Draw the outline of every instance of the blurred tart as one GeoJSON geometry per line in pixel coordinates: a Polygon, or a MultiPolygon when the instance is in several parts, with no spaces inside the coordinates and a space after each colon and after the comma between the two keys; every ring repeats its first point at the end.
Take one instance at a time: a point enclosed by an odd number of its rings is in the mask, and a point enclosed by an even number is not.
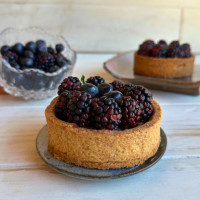
{"type": "Polygon", "coordinates": [[[195,56],[191,54],[190,46],[188,44],[184,44],[180,45],[178,41],[173,41],[171,44],[167,45],[166,41],[161,40],[158,44],[155,44],[152,40],[148,40],[141,44],[139,49],[134,55],[134,73],[140,75],[156,77],[165,78],[179,78],[184,77],[191,76],[193,72],[195,56]]]}
{"type": "MultiPolygon", "coordinates": [[[[112,96],[114,91],[112,91],[108,98],[103,93],[102,97],[92,97],[85,91],[78,91],[61,93],[60,96],[55,98],[46,109],[45,112],[48,130],[48,148],[51,154],[57,159],[80,166],[91,168],[103,169],[129,167],[143,163],[149,158],[153,156],[157,151],[160,144],[160,127],[162,115],[162,111],[160,106],[156,101],[151,99],[150,92],[145,88],[141,86],[134,86],[131,84],[127,85],[121,84],[121,92],[131,95],[112,98],[110,98],[110,95],[112,96]],[[90,112],[91,114],[91,118],[86,118],[81,120],[85,116],[90,105],[90,99],[92,99],[90,112]],[[135,91],[134,95],[138,100],[137,101],[133,99],[133,91],[135,91]],[[100,105],[104,108],[99,115],[100,105]],[[83,107],[83,102],[88,105],[84,108],[83,107]],[[80,112],[79,105],[82,105],[81,111],[80,112]],[[109,108],[105,112],[106,106],[109,108]],[[79,121],[75,121],[79,116],[79,121]],[[79,115],[75,113],[83,113],[79,115]],[[72,114],[74,118],[70,118],[72,114]],[[88,119],[90,119],[91,123],[90,124],[88,119]],[[72,109],[75,114],[73,115],[72,109]],[[65,121],[63,120],[66,115],[65,121]]],[[[113,83],[113,88],[120,85],[116,82],[113,83]]]]}

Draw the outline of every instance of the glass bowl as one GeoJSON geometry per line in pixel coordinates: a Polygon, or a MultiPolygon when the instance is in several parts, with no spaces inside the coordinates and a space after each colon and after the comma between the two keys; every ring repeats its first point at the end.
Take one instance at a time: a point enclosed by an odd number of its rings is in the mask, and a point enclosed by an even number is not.
{"type": "Polygon", "coordinates": [[[13,28],[8,28],[4,30],[0,33],[0,47],[4,45],[12,45],[18,42],[24,44],[29,41],[35,41],[39,39],[45,40],[48,46],[54,47],[58,43],[62,43],[66,49],[62,53],[70,62],[69,64],[52,73],[45,72],[41,70],[33,68],[22,70],[17,70],[10,65],[6,60],[2,58],[2,55],[0,55],[0,85],[5,88],[3,89],[8,93],[14,96],[22,97],[23,99],[28,100],[44,99],[53,96],[57,93],[58,86],[64,78],[69,76],[72,74],[76,60],[76,51],[72,50],[67,41],[61,36],[57,36],[46,32],[42,29],[37,27],[33,27],[21,30],[13,28]]]}

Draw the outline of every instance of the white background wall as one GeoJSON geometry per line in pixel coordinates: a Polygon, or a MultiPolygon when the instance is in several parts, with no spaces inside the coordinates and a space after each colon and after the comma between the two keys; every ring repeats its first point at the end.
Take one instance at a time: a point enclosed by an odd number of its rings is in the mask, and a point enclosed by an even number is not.
{"type": "Polygon", "coordinates": [[[9,27],[15,27],[22,28],[30,26],[40,26],[48,30],[57,34],[61,34],[66,37],[73,48],[80,52],[118,52],[127,51],[133,49],[137,49],[138,45],[145,39],[150,38],[157,40],[162,38],[168,41],[178,39],[182,42],[190,42],[193,52],[200,52],[200,0],[167,0],[163,1],[159,0],[37,0],[33,1],[27,0],[0,0],[0,30],[9,27]]]}

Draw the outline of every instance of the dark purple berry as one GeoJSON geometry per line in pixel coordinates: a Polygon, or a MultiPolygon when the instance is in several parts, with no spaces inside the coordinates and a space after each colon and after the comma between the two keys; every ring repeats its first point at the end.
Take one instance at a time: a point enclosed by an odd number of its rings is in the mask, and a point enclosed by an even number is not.
{"type": "Polygon", "coordinates": [[[190,45],[186,43],[185,43],[181,45],[180,48],[180,53],[181,51],[180,56],[182,58],[187,58],[191,56],[191,52],[190,45]]]}
{"type": "Polygon", "coordinates": [[[39,52],[46,52],[47,50],[46,42],[43,40],[37,40],[36,43],[36,50],[39,52]]]}
{"type": "Polygon", "coordinates": [[[150,54],[152,57],[165,58],[166,56],[166,48],[158,44],[156,45],[151,49],[150,54]]]}
{"type": "Polygon", "coordinates": [[[165,40],[160,40],[158,43],[158,45],[162,46],[160,47],[165,47],[166,48],[168,46],[165,40]]]}
{"type": "Polygon", "coordinates": [[[29,50],[33,52],[34,54],[36,51],[36,46],[35,42],[29,41],[31,42],[26,43],[25,47],[27,51],[28,50],[29,50]]]}
{"type": "Polygon", "coordinates": [[[24,53],[24,46],[20,43],[16,43],[13,47],[12,45],[12,49],[11,47],[12,51],[13,51],[19,55],[22,56],[24,53]]]}
{"type": "Polygon", "coordinates": [[[55,114],[58,118],[62,120],[67,121],[67,110],[68,110],[67,106],[69,101],[71,97],[74,93],[75,92],[70,91],[66,91],[62,93],[59,97],[55,106],[55,114]]]}
{"type": "Polygon", "coordinates": [[[112,130],[117,129],[121,122],[121,109],[113,98],[107,98],[106,96],[102,96],[97,102],[93,102],[92,115],[94,121],[94,125],[96,129],[107,129],[112,130]]]}
{"type": "Polygon", "coordinates": [[[153,47],[155,44],[153,40],[147,40],[143,42],[139,47],[139,49],[137,53],[140,55],[145,56],[150,56],[150,51],[153,47]]]}
{"type": "Polygon", "coordinates": [[[105,81],[102,77],[98,76],[93,76],[95,77],[92,76],[90,77],[85,81],[88,83],[90,83],[97,86],[103,83],[105,83],[105,81]]]}
{"type": "Polygon", "coordinates": [[[47,50],[49,53],[54,54],[54,49],[52,47],[48,47],[47,50]]]}
{"type": "Polygon", "coordinates": [[[49,70],[49,68],[55,65],[55,61],[54,56],[47,52],[42,52],[38,53],[35,59],[35,67],[42,70],[47,71],[49,70]]]}
{"type": "Polygon", "coordinates": [[[30,58],[20,58],[20,62],[21,66],[27,67],[28,68],[32,68],[34,63],[34,61],[30,58]]]}
{"type": "Polygon", "coordinates": [[[114,80],[114,81],[110,83],[113,87],[113,90],[117,91],[121,91],[123,89],[124,85],[124,83],[120,81],[116,80],[114,80]]]}
{"type": "Polygon", "coordinates": [[[108,98],[112,98],[116,100],[116,99],[121,98],[123,94],[119,91],[112,91],[103,95],[106,96],[108,98]]]}
{"type": "Polygon", "coordinates": [[[3,55],[10,50],[10,47],[6,45],[5,45],[1,47],[1,54],[3,55]]]}
{"type": "Polygon", "coordinates": [[[67,91],[78,91],[80,89],[81,85],[81,84],[80,80],[76,77],[69,76],[69,77],[64,79],[60,86],[58,88],[58,94],[59,96],[62,92],[67,91]]]}
{"type": "Polygon", "coordinates": [[[57,53],[61,53],[64,49],[64,45],[62,44],[56,44],[55,50],[56,48],[57,53]]]}
{"type": "Polygon", "coordinates": [[[88,127],[90,126],[92,121],[91,118],[92,100],[92,99],[91,95],[85,92],[77,91],[70,97],[70,99],[67,105],[66,116],[67,114],[67,121],[70,122],[75,123],[81,127],[88,127]]]}
{"type": "Polygon", "coordinates": [[[153,99],[152,100],[152,95],[150,91],[146,88],[142,86],[138,85],[136,85],[127,90],[124,90],[123,93],[125,96],[131,96],[132,98],[133,99],[137,101],[144,102],[146,102],[144,101],[151,103],[153,99]]]}
{"type": "Polygon", "coordinates": [[[141,123],[141,113],[139,105],[138,107],[136,101],[134,100],[129,96],[124,96],[120,98],[116,100],[116,101],[121,108],[122,110],[122,122],[120,127],[123,129],[128,129],[133,128],[137,126],[141,123]]]}
{"type": "Polygon", "coordinates": [[[99,89],[94,85],[90,83],[87,83],[85,84],[80,87],[80,91],[83,91],[89,93],[94,99],[94,97],[98,97],[99,95],[99,89]]]}
{"type": "Polygon", "coordinates": [[[106,93],[113,91],[113,88],[111,84],[103,83],[99,85],[98,86],[99,92],[99,96],[102,96],[106,93]]]}
{"type": "Polygon", "coordinates": [[[34,53],[32,51],[28,50],[27,49],[24,53],[24,55],[26,58],[30,58],[34,60],[35,58],[34,53]]]}
{"type": "Polygon", "coordinates": [[[9,51],[7,51],[3,56],[3,58],[7,60],[9,62],[16,62],[18,60],[18,56],[15,52],[9,51]]]}

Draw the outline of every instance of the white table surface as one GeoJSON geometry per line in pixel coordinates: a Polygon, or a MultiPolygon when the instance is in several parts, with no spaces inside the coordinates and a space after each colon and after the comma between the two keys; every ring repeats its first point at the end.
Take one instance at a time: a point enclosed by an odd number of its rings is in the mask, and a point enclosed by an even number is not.
{"type": "MultiPolygon", "coordinates": [[[[190,96],[158,91],[152,91],[154,97],[161,105],[163,112],[162,127],[167,134],[168,144],[166,152],[162,159],[155,165],[149,169],[141,173],[131,176],[125,178],[99,181],[89,181],[70,178],[56,172],[47,166],[38,155],[35,146],[35,140],[39,130],[46,124],[44,113],[45,108],[52,98],[45,100],[27,102],[8,95],[0,95],[0,200],[8,200],[12,199],[23,200],[34,200],[42,199],[49,200],[53,199],[86,200],[144,200],[148,199],[153,200],[159,199],[166,200],[196,200],[200,199],[200,96],[190,96]]],[[[79,77],[83,74],[87,77],[91,75],[101,75],[108,81],[114,80],[102,67],[102,62],[113,56],[110,54],[79,54],[77,64],[75,69],[73,75],[79,77]]]]}

